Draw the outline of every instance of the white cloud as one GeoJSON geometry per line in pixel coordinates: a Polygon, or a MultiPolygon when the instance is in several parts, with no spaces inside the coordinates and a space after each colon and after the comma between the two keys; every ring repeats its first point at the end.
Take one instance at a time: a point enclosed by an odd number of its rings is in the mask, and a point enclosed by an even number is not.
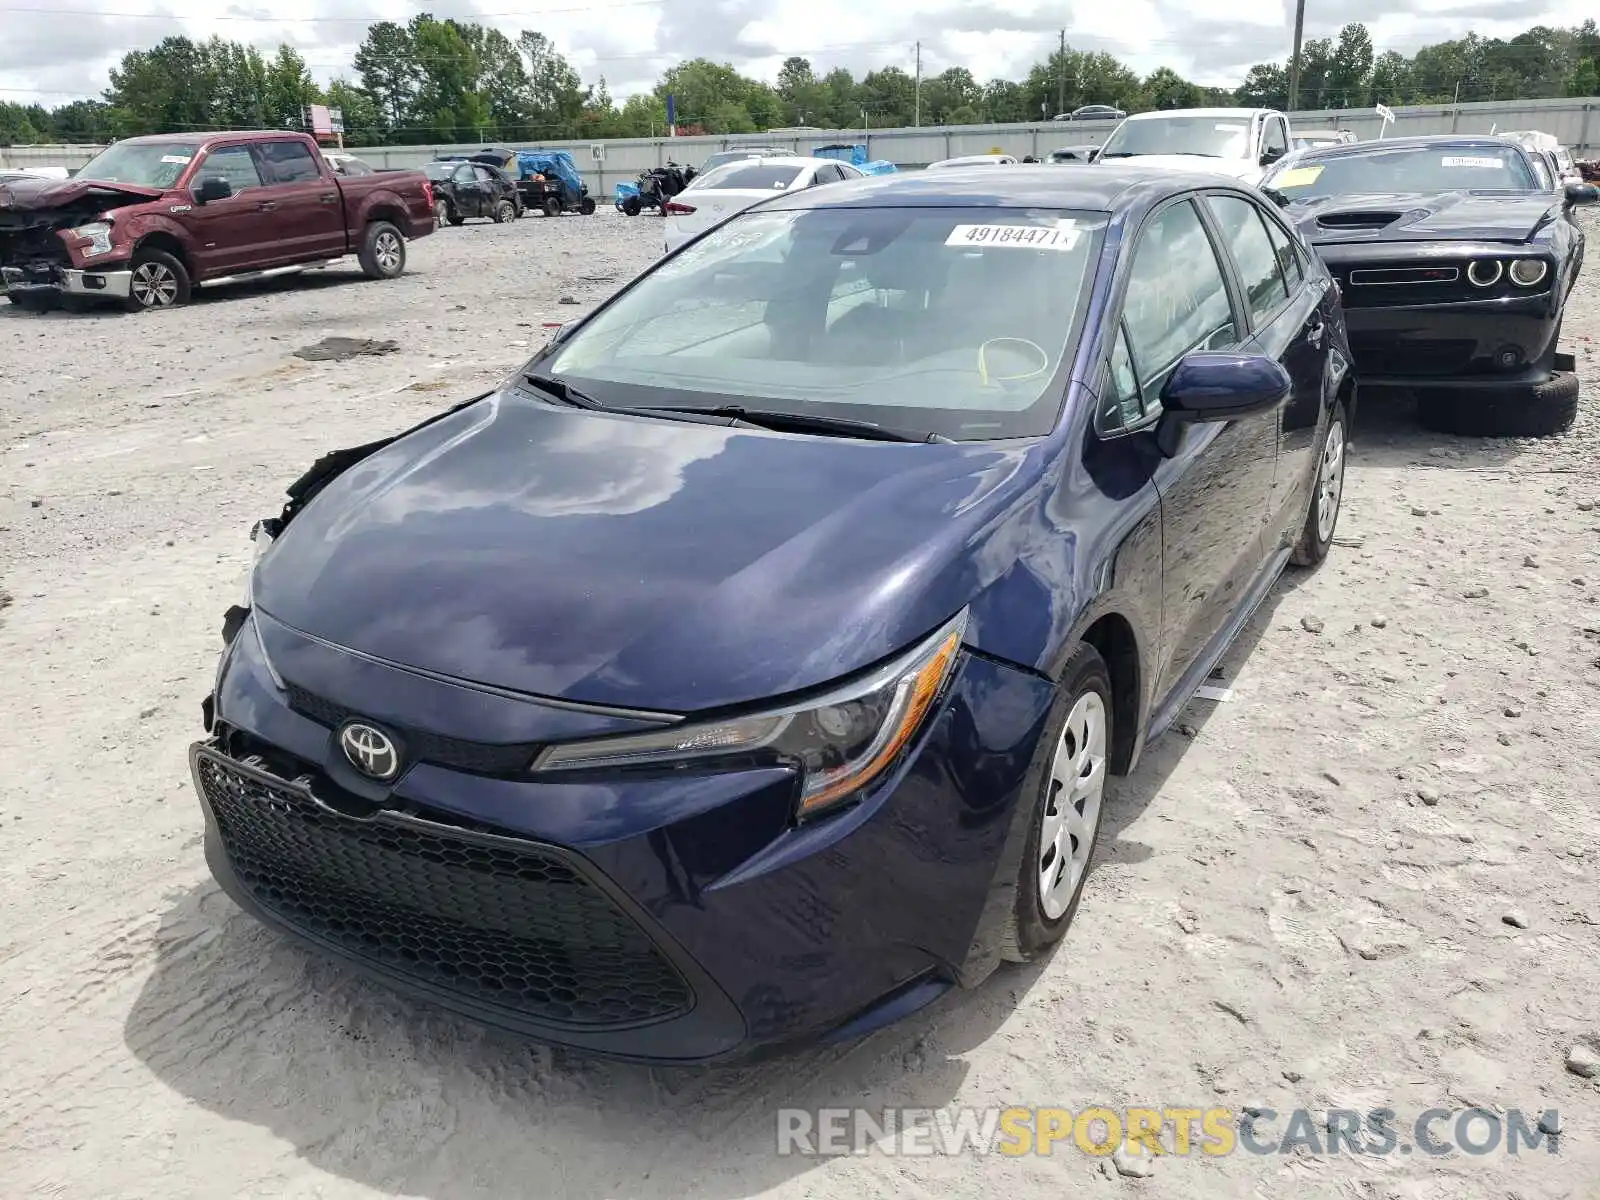
{"type": "MultiPolygon", "coordinates": [[[[272,6],[172,7],[154,0],[67,0],[70,11],[45,8],[46,0],[0,0],[0,99],[56,105],[100,94],[121,54],[178,33],[202,40],[214,34],[271,49],[284,40],[299,47],[319,81],[352,74],[350,62],[370,20],[404,20],[419,10],[496,25],[511,35],[526,27],[549,34],[590,83],[604,75],[616,99],[651,87],[664,69],[685,59],[705,55],[770,81],[788,54],[807,56],[820,71],[842,65],[857,73],[886,65],[912,70],[919,39],[925,74],[963,65],[979,78],[1019,77],[1054,48],[1064,23],[1069,43],[1079,49],[1111,52],[1143,74],[1165,64],[1202,83],[1234,84],[1251,62],[1287,57],[1292,28],[1292,0],[1124,0],[1113,6],[1081,0],[1069,6],[1037,0],[911,0],[895,5],[835,0],[602,0],[586,6],[571,0],[545,0],[536,7],[518,8],[500,0],[459,0],[421,5],[382,0],[278,0],[272,6]]],[[[1308,12],[1306,37],[1330,36],[1346,20],[1367,20],[1377,48],[1408,50],[1474,30],[1486,36],[1512,36],[1535,24],[1571,26],[1592,14],[1592,5],[1572,0],[1411,0],[1402,12],[1373,0],[1357,0],[1337,11],[1308,12]]]]}

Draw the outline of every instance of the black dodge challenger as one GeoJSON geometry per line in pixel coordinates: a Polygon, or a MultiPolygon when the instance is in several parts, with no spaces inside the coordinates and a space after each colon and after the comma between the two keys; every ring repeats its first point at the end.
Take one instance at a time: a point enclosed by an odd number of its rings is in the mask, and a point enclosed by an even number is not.
{"type": "Polygon", "coordinates": [[[1561,192],[1542,187],[1525,149],[1500,137],[1422,136],[1333,146],[1289,155],[1268,172],[1260,184],[1318,252],[1342,290],[1357,377],[1364,385],[1414,390],[1421,420],[1435,430],[1469,435],[1522,436],[1559,433],[1575,419],[1579,384],[1571,355],[1557,352],[1564,307],[1582,263],[1584,239],[1573,210],[1600,197],[1592,184],[1569,184],[1561,192]]]}

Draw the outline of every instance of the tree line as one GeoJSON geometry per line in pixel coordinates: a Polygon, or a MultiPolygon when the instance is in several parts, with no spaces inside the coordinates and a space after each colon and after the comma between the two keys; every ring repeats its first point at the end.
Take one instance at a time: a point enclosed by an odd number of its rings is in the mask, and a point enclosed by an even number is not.
{"type": "MultiPolygon", "coordinates": [[[[421,14],[402,24],[386,21],[370,25],[347,74],[319,87],[296,49],[282,44],[272,56],[238,42],[168,37],[153,47],[124,54],[100,100],[80,100],[54,109],[0,102],[0,145],[40,142],[103,142],[135,134],[235,128],[301,128],[305,105],[323,103],[342,109],[347,143],[357,145],[661,137],[667,127],[667,96],[673,96],[680,133],[745,133],[796,125],[844,129],[1030,121],[1087,104],[1110,104],[1130,112],[1231,104],[1288,108],[1288,63],[1257,63],[1234,89],[1201,86],[1163,66],[1142,77],[1113,55],[1062,47],[1020,78],[981,81],[959,66],[917,82],[910,72],[892,65],[857,77],[842,67],[821,73],[803,56],[786,59],[774,84],[744,76],[733,67],[698,57],[666,70],[652,91],[614,103],[603,77],[589,85],[543,33],[523,31],[514,39],[494,28],[421,14]]],[[[1298,94],[1299,109],[1530,99],[1600,94],[1600,32],[1592,18],[1572,28],[1535,27],[1508,40],[1467,36],[1424,47],[1409,57],[1391,50],[1377,55],[1365,25],[1349,23],[1336,36],[1303,45],[1298,94]]]]}

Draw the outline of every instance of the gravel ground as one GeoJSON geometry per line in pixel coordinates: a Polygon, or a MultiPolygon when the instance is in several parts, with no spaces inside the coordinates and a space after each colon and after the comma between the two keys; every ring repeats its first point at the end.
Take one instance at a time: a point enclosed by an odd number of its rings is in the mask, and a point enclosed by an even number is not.
{"type": "MultiPolygon", "coordinates": [[[[1594,794],[1600,771],[1600,394],[1590,385],[1576,429],[1547,442],[1471,441],[1419,433],[1399,411],[1368,410],[1351,470],[1339,545],[1321,571],[1287,577],[1224,662],[1230,703],[1197,702],[1111,797],[1100,857],[1069,940],[1047,965],[1012,971],[861,1044],[729,1072],[652,1071],[551,1053],[403,1001],[281,941],[241,915],[208,879],[185,756],[216,661],[219,619],[243,578],[248,521],[277,508],[283,485],[323,450],[373,439],[493,384],[560,320],[582,311],[650,260],[659,222],[600,216],[471,225],[417,242],[404,279],[375,285],[351,270],[208,294],[187,310],[144,316],[0,313],[0,655],[7,702],[0,726],[0,1195],[66,1197],[680,1197],[1063,1196],[1593,1197],[1600,1170],[1600,1085],[1564,1068],[1572,1047],[1600,1043],[1600,845],[1594,794]],[[1561,1111],[1560,1154],[1167,1157],[1136,1179],[1064,1142],[1051,1157],[807,1158],[775,1155],[775,1109],[856,1104],[941,1109],[972,1105],[1393,1108],[1403,1129],[1426,1108],[1561,1111]],[[344,362],[303,362],[291,352],[329,335],[397,340],[396,352],[344,362]]],[[[1566,323],[1582,372],[1600,377],[1600,232],[1591,222],[1590,261],[1566,323]]]]}

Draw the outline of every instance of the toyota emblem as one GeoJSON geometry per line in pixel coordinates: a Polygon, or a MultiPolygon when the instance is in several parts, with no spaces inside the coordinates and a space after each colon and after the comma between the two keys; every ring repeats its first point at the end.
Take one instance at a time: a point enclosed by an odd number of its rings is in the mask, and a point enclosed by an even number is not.
{"type": "Polygon", "coordinates": [[[371,725],[359,722],[351,722],[343,727],[339,736],[340,747],[350,763],[363,774],[380,781],[391,781],[399,772],[401,761],[399,751],[393,740],[381,730],[371,725]]]}

